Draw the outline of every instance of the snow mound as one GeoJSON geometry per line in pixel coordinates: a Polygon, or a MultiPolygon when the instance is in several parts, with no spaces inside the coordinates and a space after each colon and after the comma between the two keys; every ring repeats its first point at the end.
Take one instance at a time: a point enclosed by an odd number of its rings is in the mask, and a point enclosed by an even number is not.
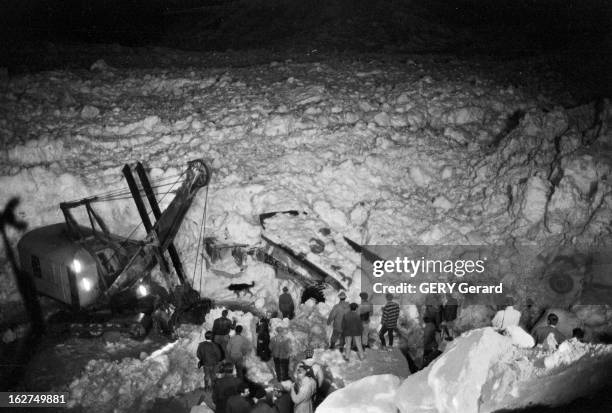
{"type": "Polygon", "coordinates": [[[395,401],[401,413],[493,412],[502,409],[518,409],[533,405],[557,406],[587,395],[608,383],[612,376],[612,346],[579,343],[575,340],[565,341],[556,352],[546,352],[539,348],[521,349],[512,345],[513,338],[500,335],[490,327],[469,332],[456,339],[438,359],[427,368],[407,378],[397,390],[395,401]]]}
{"type": "Polygon", "coordinates": [[[400,379],[396,376],[388,374],[389,375],[379,375],[366,377],[350,384],[346,387],[333,393],[325,399],[321,405],[316,410],[317,413],[359,413],[363,412],[374,413],[384,413],[394,411],[395,407],[394,399],[396,391],[400,384],[400,379]]]}

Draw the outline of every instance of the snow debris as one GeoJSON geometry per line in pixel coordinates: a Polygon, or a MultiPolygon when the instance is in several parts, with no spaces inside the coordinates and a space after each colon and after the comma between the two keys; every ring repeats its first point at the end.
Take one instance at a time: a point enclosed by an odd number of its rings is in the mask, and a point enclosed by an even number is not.
{"type": "Polygon", "coordinates": [[[534,338],[528,333],[519,326],[508,326],[505,330],[505,334],[509,336],[512,340],[512,344],[518,347],[523,348],[532,348],[536,345],[534,338]]]}
{"type": "Polygon", "coordinates": [[[532,405],[559,405],[589,393],[606,384],[610,377],[609,367],[612,362],[612,346],[585,344],[573,340],[565,341],[556,352],[544,352],[538,348],[530,349],[517,347],[512,345],[515,334],[511,338],[497,333],[490,327],[465,333],[453,341],[433,364],[406,379],[397,390],[395,402],[401,413],[491,412],[504,408],[520,408],[532,405]]]}
{"type": "Polygon", "coordinates": [[[341,389],[336,391],[329,396],[321,403],[317,409],[317,413],[360,413],[358,412],[384,413],[395,411],[396,407],[394,401],[396,391],[400,384],[400,379],[393,375],[377,375],[370,376],[354,382],[341,389]]]}

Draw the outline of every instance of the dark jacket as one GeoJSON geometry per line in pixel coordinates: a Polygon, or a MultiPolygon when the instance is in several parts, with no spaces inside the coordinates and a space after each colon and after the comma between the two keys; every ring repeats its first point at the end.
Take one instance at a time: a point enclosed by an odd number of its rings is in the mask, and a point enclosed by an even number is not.
{"type": "Polygon", "coordinates": [[[212,331],[214,335],[228,335],[233,326],[233,325],[232,321],[227,318],[223,317],[221,317],[214,320],[212,331]]]}
{"type": "Polygon", "coordinates": [[[361,336],[363,329],[363,323],[359,315],[356,311],[350,311],[344,315],[342,322],[342,332],[344,336],[348,337],[352,337],[361,336]]]}
{"type": "Polygon", "coordinates": [[[215,404],[215,413],[226,413],[226,402],[230,396],[238,394],[237,386],[241,383],[241,380],[236,377],[232,376],[225,376],[225,377],[218,378],[213,386],[212,399],[215,404]]]}
{"type": "Polygon", "coordinates": [[[427,304],[425,308],[425,313],[423,316],[423,321],[426,323],[430,323],[434,324],[437,328],[440,324],[441,320],[441,316],[440,307],[436,305],[431,305],[427,304]]]}
{"type": "Polygon", "coordinates": [[[548,336],[548,335],[552,333],[558,345],[567,339],[557,328],[550,325],[546,325],[535,328],[533,332],[533,336],[537,344],[543,344],[548,336]]]}
{"type": "Polygon", "coordinates": [[[293,313],[294,311],[294,303],[292,298],[290,294],[288,293],[282,293],[279,297],[279,310],[284,313],[293,313]]]}
{"type": "Polygon", "coordinates": [[[458,311],[458,301],[454,298],[450,297],[452,298],[448,298],[447,303],[441,307],[442,313],[442,321],[452,321],[456,320],[458,311]]]}
{"type": "Polygon", "coordinates": [[[197,356],[203,366],[214,366],[222,360],[223,356],[221,349],[219,345],[210,341],[205,341],[200,343],[197,349],[197,356]]]}
{"type": "Polygon", "coordinates": [[[342,300],[335,305],[334,305],[328,317],[327,325],[332,325],[333,331],[342,331],[342,320],[345,314],[350,311],[350,304],[344,300],[342,300]]]}
{"type": "Polygon", "coordinates": [[[264,319],[257,324],[256,333],[257,331],[257,337],[256,354],[262,361],[266,361],[270,360],[271,355],[270,350],[270,343],[269,326],[268,321],[264,319]]]}
{"type": "Polygon", "coordinates": [[[238,394],[230,396],[227,400],[224,413],[250,413],[253,406],[249,400],[238,394]]]}

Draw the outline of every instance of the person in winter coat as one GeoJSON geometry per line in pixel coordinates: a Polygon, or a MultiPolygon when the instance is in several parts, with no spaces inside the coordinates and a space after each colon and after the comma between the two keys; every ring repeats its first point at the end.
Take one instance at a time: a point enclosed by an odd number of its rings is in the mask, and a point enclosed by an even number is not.
{"type": "Polygon", "coordinates": [[[455,337],[455,332],[454,327],[458,314],[459,304],[456,298],[449,293],[446,298],[446,303],[441,306],[441,328],[445,331],[446,337],[453,338],[455,337]]]}
{"type": "Polygon", "coordinates": [[[241,325],[237,325],[235,329],[236,334],[229,340],[226,350],[226,359],[232,363],[233,363],[236,369],[236,374],[238,378],[243,379],[244,377],[244,359],[251,349],[251,344],[248,339],[241,335],[243,328],[241,325]]]}
{"type": "Polygon", "coordinates": [[[333,307],[328,317],[327,324],[332,326],[332,334],[330,338],[330,344],[329,348],[334,350],[337,339],[340,339],[340,348],[342,352],[345,343],[345,339],[342,330],[342,320],[344,316],[349,311],[349,305],[346,301],[346,295],[343,290],[338,296],[340,301],[333,307]]]}
{"type": "Polygon", "coordinates": [[[358,307],[359,307],[357,303],[351,303],[349,307],[350,311],[344,315],[342,322],[342,330],[346,341],[345,354],[345,360],[350,361],[352,342],[356,345],[358,352],[358,356],[360,360],[363,360],[364,356],[361,340],[363,329],[363,324],[359,315],[357,312],[358,307]]]}
{"type": "Polygon", "coordinates": [[[211,390],[213,386],[215,378],[215,369],[223,357],[222,351],[218,344],[212,342],[213,335],[211,330],[205,333],[205,341],[200,343],[199,344],[197,350],[197,356],[199,360],[198,367],[203,367],[205,378],[205,390],[211,390]]]}
{"type": "Polygon", "coordinates": [[[270,346],[269,321],[267,318],[262,318],[257,324],[256,328],[257,338],[257,344],[256,349],[257,355],[261,360],[265,362],[269,361],[271,357],[270,346]]]}
{"type": "Polygon", "coordinates": [[[312,373],[307,373],[310,369],[304,365],[299,365],[296,375],[296,382],[292,387],[290,392],[291,398],[294,404],[294,413],[313,413],[313,404],[312,399],[316,392],[316,384],[315,380],[312,376],[312,373]]]}
{"type": "Polygon", "coordinates": [[[239,394],[238,387],[243,381],[239,379],[233,374],[234,370],[233,364],[228,362],[224,362],[221,367],[221,375],[215,382],[213,386],[212,399],[215,406],[215,413],[226,413],[226,401],[233,395],[239,394]]]}
{"type": "Polygon", "coordinates": [[[360,316],[363,326],[361,341],[363,348],[369,348],[369,337],[370,323],[370,319],[373,313],[373,307],[372,303],[368,301],[368,295],[365,291],[360,293],[361,302],[359,306],[358,312],[360,316]]]}
{"type": "Polygon", "coordinates": [[[547,325],[535,328],[532,334],[535,340],[536,345],[543,344],[546,340],[549,335],[552,334],[557,344],[557,346],[567,339],[557,328],[558,317],[555,313],[550,313],[547,318],[547,325]]]}
{"type": "Polygon", "coordinates": [[[394,334],[397,330],[397,322],[399,317],[400,309],[399,304],[393,301],[393,294],[387,292],[386,296],[387,302],[382,310],[381,327],[379,334],[382,350],[386,349],[385,333],[388,333],[389,345],[391,348],[393,345],[394,334]]]}
{"type": "Polygon", "coordinates": [[[283,292],[279,297],[279,310],[282,314],[282,317],[285,318],[293,319],[294,315],[295,307],[294,302],[292,297],[289,293],[288,287],[284,286],[282,290],[283,292]]]}
{"type": "MultiPolygon", "coordinates": [[[[212,329],[213,335],[213,342],[217,343],[221,348],[224,353],[229,341],[229,334],[231,329],[235,328],[236,323],[235,319],[233,322],[227,318],[228,310],[224,309],[222,312],[222,316],[214,320],[212,329]]],[[[224,357],[225,359],[225,352],[224,357]]]]}
{"type": "Polygon", "coordinates": [[[426,301],[423,312],[424,331],[423,338],[423,361],[422,366],[425,367],[441,353],[438,347],[438,341],[436,335],[440,330],[441,320],[442,320],[440,303],[437,297],[431,294],[426,297],[426,301]]]}
{"type": "Polygon", "coordinates": [[[276,328],[277,335],[272,338],[270,342],[270,348],[274,362],[276,375],[279,382],[289,379],[289,360],[291,352],[291,344],[289,339],[286,335],[286,329],[280,326],[276,328]]]}

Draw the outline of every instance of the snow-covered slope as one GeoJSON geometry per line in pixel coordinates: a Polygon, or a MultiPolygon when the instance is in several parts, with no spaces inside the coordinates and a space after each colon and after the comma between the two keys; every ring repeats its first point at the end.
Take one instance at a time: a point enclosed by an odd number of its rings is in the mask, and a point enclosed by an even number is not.
{"type": "MultiPolygon", "coordinates": [[[[246,69],[120,70],[97,61],[90,71],[57,71],[2,79],[1,128],[5,144],[1,166],[2,203],[14,195],[22,198],[21,216],[33,227],[61,220],[58,202],[124,187],[120,173],[123,163],[141,160],[150,168],[153,179],[174,177],[187,160],[202,156],[214,165],[214,174],[208,196],[207,233],[229,241],[256,244],[260,231],[256,215],[271,210],[296,209],[313,211],[332,228],[360,242],[376,244],[425,243],[504,243],[511,239],[538,243],[541,250],[575,237],[575,243],[587,245],[604,234],[611,216],[609,183],[605,179],[611,168],[602,143],[608,139],[609,106],[599,110],[593,105],[571,111],[555,106],[554,95],[535,95],[484,73],[497,67],[449,59],[440,64],[435,59],[415,58],[402,63],[345,61],[310,63],[275,62],[246,69]],[[589,148],[584,141],[599,138],[589,148]]],[[[196,244],[206,193],[199,194],[176,242],[189,271],[195,259],[190,246],[196,244]]],[[[126,236],[138,223],[137,215],[129,200],[97,205],[112,230],[126,236]]]]}

